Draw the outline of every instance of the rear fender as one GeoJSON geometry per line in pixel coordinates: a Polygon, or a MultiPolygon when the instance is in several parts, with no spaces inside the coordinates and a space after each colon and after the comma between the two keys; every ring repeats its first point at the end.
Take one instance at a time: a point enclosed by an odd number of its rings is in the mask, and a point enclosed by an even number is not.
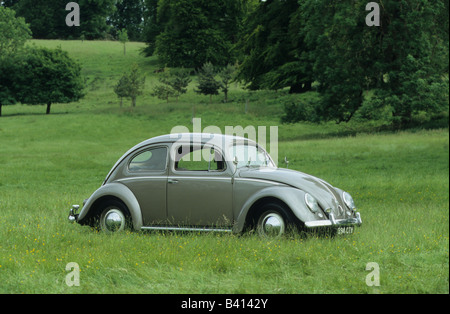
{"type": "Polygon", "coordinates": [[[95,191],[89,198],[84,205],[78,217],[78,222],[82,222],[84,218],[88,217],[91,211],[95,210],[95,205],[98,200],[103,199],[110,197],[116,198],[122,201],[126,206],[131,214],[133,226],[135,230],[140,230],[143,225],[142,214],[140,206],[136,198],[130,189],[124,185],[119,183],[109,183],[104,185],[95,191]]]}

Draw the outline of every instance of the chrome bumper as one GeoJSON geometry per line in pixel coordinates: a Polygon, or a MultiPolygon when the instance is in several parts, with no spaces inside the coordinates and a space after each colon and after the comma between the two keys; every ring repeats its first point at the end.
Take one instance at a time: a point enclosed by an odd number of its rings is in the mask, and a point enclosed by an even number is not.
{"type": "Polygon", "coordinates": [[[78,215],[77,211],[78,211],[80,206],[78,205],[73,205],[69,212],[69,214],[68,218],[69,222],[73,223],[77,221],[79,213],[78,215]]]}
{"type": "Polygon", "coordinates": [[[360,226],[362,223],[361,215],[358,211],[355,215],[356,216],[355,218],[341,219],[335,219],[334,215],[331,212],[329,216],[330,220],[321,220],[311,221],[305,222],[305,226],[308,228],[316,228],[327,227],[336,228],[350,226],[360,226]]]}

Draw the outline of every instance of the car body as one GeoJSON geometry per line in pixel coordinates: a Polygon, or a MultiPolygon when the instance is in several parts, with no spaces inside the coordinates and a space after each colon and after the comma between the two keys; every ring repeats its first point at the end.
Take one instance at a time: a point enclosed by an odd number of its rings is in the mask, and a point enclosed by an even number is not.
{"type": "Polygon", "coordinates": [[[128,226],[135,230],[188,230],[242,232],[250,228],[265,236],[279,236],[292,227],[303,230],[316,229],[330,229],[340,233],[352,233],[355,226],[360,226],[362,221],[349,194],[316,177],[300,172],[284,168],[277,168],[268,153],[254,141],[241,137],[217,134],[190,133],[164,135],[149,139],[133,147],[120,158],[109,172],[100,188],[85,201],[81,210],[79,205],[74,205],[70,211],[69,220],[84,225],[98,225],[106,232],[120,231],[128,226]]]}

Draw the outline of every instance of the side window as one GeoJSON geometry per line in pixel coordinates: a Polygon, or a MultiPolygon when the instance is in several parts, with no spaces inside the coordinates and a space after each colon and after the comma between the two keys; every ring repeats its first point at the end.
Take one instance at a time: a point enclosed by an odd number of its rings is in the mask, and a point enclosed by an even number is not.
{"type": "Polygon", "coordinates": [[[180,171],[223,171],[225,168],[225,163],[220,152],[211,147],[205,146],[200,146],[184,145],[178,147],[176,152],[175,165],[175,170],[180,171]]]}
{"type": "Polygon", "coordinates": [[[167,159],[167,147],[160,147],[144,151],[133,157],[129,164],[129,171],[132,172],[159,171],[162,171],[166,169],[167,159]]]}

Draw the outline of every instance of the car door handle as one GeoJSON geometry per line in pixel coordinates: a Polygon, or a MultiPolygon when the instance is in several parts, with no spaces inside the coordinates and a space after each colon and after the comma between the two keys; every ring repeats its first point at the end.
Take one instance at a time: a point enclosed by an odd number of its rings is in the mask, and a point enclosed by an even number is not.
{"type": "Polygon", "coordinates": [[[168,179],[168,183],[171,184],[177,184],[179,181],[175,179],[168,179]]]}

